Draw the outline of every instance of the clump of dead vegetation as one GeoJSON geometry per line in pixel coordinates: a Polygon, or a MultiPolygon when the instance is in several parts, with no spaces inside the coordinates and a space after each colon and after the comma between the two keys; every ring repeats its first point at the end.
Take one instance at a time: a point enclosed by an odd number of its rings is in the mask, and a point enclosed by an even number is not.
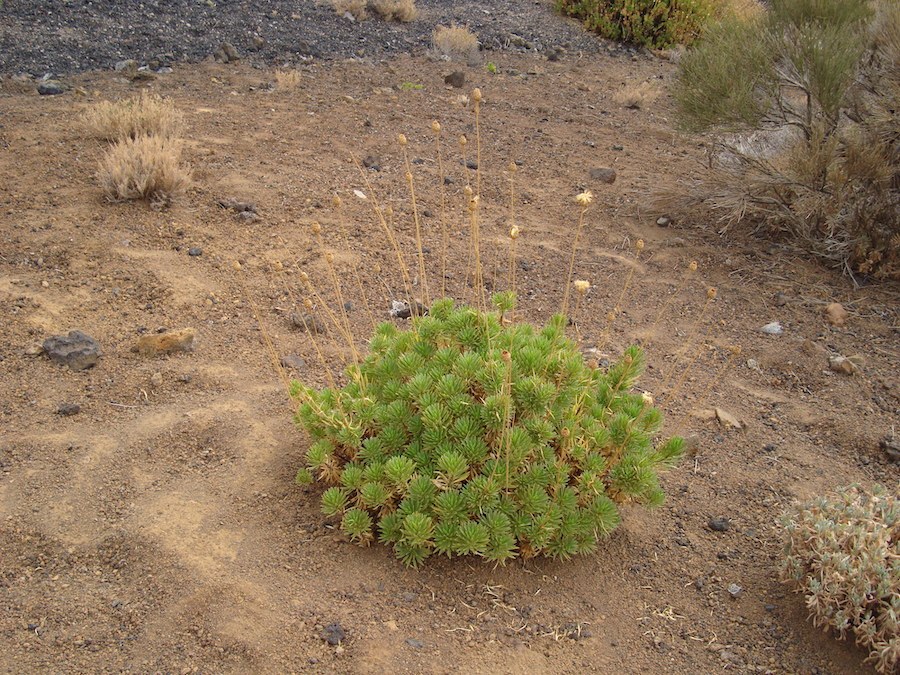
{"type": "Polygon", "coordinates": [[[641,82],[628,84],[614,95],[615,102],[627,108],[638,110],[648,108],[659,96],[661,92],[659,87],[650,81],[643,81],[641,82]]]}
{"type": "Polygon", "coordinates": [[[768,11],[728,15],[709,28],[703,41],[683,57],[676,94],[684,127],[695,130],[720,130],[701,181],[673,199],[668,195],[660,204],[668,211],[696,213],[699,206],[715,217],[722,232],[741,224],[788,236],[791,242],[845,271],[883,278],[900,278],[900,4],[883,0],[867,2],[773,0],[768,11]]]}
{"type": "Polygon", "coordinates": [[[82,116],[82,121],[92,136],[115,142],[150,135],[166,138],[177,138],[183,131],[183,117],[170,101],[155,94],[144,91],[139,96],[114,102],[104,101],[90,107],[82,116]]]}
{"type": "Polygon", "coordinates": [[[105,196],[111,201],[121,201],[145,199],[158,204],[167,204],[175,196],[185,190],[190,183],[190,174],[180,164],[181,146],[179,141],[157,136],[143,136],[129,138],[112,145],[102,161],[98,173],[98,179],[105,196]]]}
{"type": "Polygon", "coordinates": [[[190,172],[180,164],[181,146],[179,138],[183,129],[183,117],[171,102],[154,94],[142,92],[139,96],[114,102],[103,102],[89,108],[81,118],[91,134],[113,143],[100,163],[97,177],[104,194],[110,201],[146,199],[155,204],[166,204],[190,184],[190,172]]]}
{"type": "Polygon", "coordinates": [[[291,91],[295,89],[299,86],[301,79],[301,73],[295,69],[290,69],[286,70],[275,70],[275,89],[282,91],[291,91]]]}
{"type": "Polygon", "coordinates": [[[478,61],[479,43],[476,35],[465,26],[453,25],[451,26],[439,26],[433,31],[432,44],[435,51],[439,56],[467,63],[474,63],[478,61]]]}
{"type": "Polygon", "coordinates": [[[409,22],[417,18],[418,12],[414,0],[330,0],[335,12],[341,15],[348,14],[358,21],[366,20],[369,10],[383,19],[389,21],[409,22]]]}

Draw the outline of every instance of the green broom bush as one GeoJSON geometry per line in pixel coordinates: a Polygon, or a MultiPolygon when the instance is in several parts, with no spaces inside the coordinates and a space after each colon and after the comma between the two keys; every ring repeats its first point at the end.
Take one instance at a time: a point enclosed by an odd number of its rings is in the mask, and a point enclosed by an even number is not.
{"type": "Polygon", "coordinates": [[[367,359],[348,369],[348,385],[318,391],[295,381],[292,393],[300,403],[295,421],[313,436],[298,482],[321,481],[329,485],[321,499],[324,514],[341,517],[341,528],[351,540],[366,545],[376,540],[391,546],[406,565],[417,566],[434,553],[456,556],[473,555],[501,563],[513,558],[543,555],[564,559],[595,550],[599,541],[620,523],[619,505],[629,502],[657,506],[665,500],[657,472],[676,464],[684,444],[680,438],[654,443],[663,418],[649,396],[635,393],[632,388],[644,365],[641,349],[631,346],[617,363],[604,370],[587,365],[574,342],[565,336],[566,317],[557,314],[543,327],[510,322],[505,315],[515,307],[513,292],[495,294],[495,311],[481,311],[444,299],[435,302],[427,316],[414,317],[407,331],[385,322],[373,334],[367,359]]]}

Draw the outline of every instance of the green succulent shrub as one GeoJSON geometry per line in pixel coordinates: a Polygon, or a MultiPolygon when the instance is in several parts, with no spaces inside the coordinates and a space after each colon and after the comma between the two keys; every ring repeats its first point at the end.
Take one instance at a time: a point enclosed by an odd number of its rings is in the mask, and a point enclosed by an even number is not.
{"type": "Polygon", "coordinates": [[[494,295],[495,311],[481,311],[444,299],[435,302],[427,315],[414,317],[408,331],[384,322],[373,334],[367,359],[349,369],[347,386],[318,391],[295,382],[293,393],[300,403],[296,420],[314,439],[297,479],[302,483],[317,479],[330,485],[321,498],[324,514],[341,517],[341,529],[354,541],[365,545],[376,539],[391,546],[406,565],[417,566],[434,552],[452,556],[473,555],[501,563],[511,558],[541,555],[563,558],[595,550],[598,540],[620,524],[619,505],[629,501],[656,507],[665,499],[656,473],[678,462],[684,442],[679,438],[653,444],[663,417],[649,397],[631,391],[644,363],[640,348],[630,347],[619,362],[604,370],[587,365],[574,342],[565,336],[566,318],[557,314],[542,329],[527,323],[510,323],[506,315],[516,303],[512,292],[494,295]]]}
{"type": "Polygon", "coordinates": [[[814,624],[835,630],[843,638],[849,630],[855,635],[856,643],[870,649],[869,659],[880,673],[894,673],[900,665],[900,509],[896,495],[878,486],[871,492],[852,486],[838,492],[833,498],[821,497],[796,507],[782,518],[786,533],[785,557],[782,570],[785,579],[795,584],[804,595],[814,624]]]}
{"type": "Polygon", "coordinates": [[[586,27],[606,38],[654,48],[663,48],[678,44],[690,44],[700,35],[703,26],[713,13],[713,0],[557,0],[557,9],[563,13],[583,20],[586,27]]]}

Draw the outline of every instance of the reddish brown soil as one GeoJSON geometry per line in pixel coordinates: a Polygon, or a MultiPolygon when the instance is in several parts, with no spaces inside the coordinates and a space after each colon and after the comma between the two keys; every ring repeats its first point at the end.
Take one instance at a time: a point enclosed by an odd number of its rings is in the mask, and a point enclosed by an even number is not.
{"type": "MultiPolygon", "coordinates": [[[[102,201],[93,174],[104,149],[77,124],[77,114],[94,100],[130,95],[136,86],[109,74],[80,76],[73,82],[87,93],[54,97],[0,90],[0,555],[0,667],[9,672],[697,672],[855,673],[866,653],[811,628],[801,598],[777,581],[781,544],[777,517],[792,502],[853,481],[897,484],[898,472],[877,445],[898,420],[897,288],[860,288],[781,247],[757,239],[723,240],[707,228],[658,228],[646,207],[651,186],[690,172],[704,157],[701,139],[674,134],[671,103],[664,95],[646,110],[627,110],[613,100],[624,84],[651,79],[665,89],[673,66],[650,57],[546,60],[499,56],[500,75],[469,70],[470,82],[483,88],[481,177],[488,281],[505,287],[508,161],[522,161],[516,180],[521,320],[542,321],[560,305],[576,215],[573,194],[588,186],[595,192],[575,271],[595,285],[578,316],[585,347],[603,342],[605,318],[634,270],[604,352],[614,354],[639,336],[647,342],[651,367],[641,382],[668,411],[667,431],[697,436],[696,452],[663,478],[669,501],[656,512],[627,507],[622,527],[593,555],[566,562],[537,559],[496,568],[473,560],[429,559],[421,570],[406,570],[382,545],[363,549],[346,542],[319,512],[319,490],[293,484],[309,439],[291,424],[292,410],[263,339],[256,312],[280,355],[299,354],[310,365],[298,376],[317,385],[327,381],[310,339],[289,327],[287,315],[302,292],[298,270],[307,269],[325,295],[332,289],[308,223],[321,220],[348,288],[355,289],[354,267],[380,320],[400,290],[400,277],[371,211],[371,197],[392,203],[401,242],[412,261],[413,229],[396,133],[407,134],[424,217],[432,293],[440,284],[440,203],[431,119],[444,123],[451,237],[449,292],[466,298],[462,188],[466,179],[454,138],[465,132],[475,153],[473,115],[442,82],[447,66],[408,56],[379,67],[353,63],[306,67],[296,91],[268,91],[274,73],[243,66],[184,66],[148,85],[173,99],[187,116],[186,158],[194,170],[194,187],[167,210],[102,201]],[[99,339],[105,353],[96,367],[78,374],[26,353],[29,345],[74,328],[99,339]],[[198,346],[193,353],[153,358],[130,352],[140,330],[195,328],[198,346]],[[864,354],[867,364],[853,377],[828,372],[828,354],[864,354]],[[228,196],[256,202],[261,219],[248,224],[216,204],[228,196]],[[747,423],[743,432],[689,414],[718,405],[747,423]],[[823,304],[839,300],[851,313],[846,328],[831,327],[822,317],[823,304]],[[347,157],[378,157],[367,188],[347,157]],[[614,166],[620,177],[612,186],[592,184],[588,170],[614,166]],[[322,628],[337,621],[347,632],[339,648],[321,640],[322,628]],[[697,274],[676,293],[689,260],[700,262],[697,274]],[[777,319],[786,330],[776,338],[758,328],[777,319]],[[729,531],[710,531],[711,517],[729,517],[729,531]],[[329,206],[336,191],[347,206],[342,219],[329,206]],[[60,416],[58,404],[79,403],[80,415],[60,416]],[[717,299],[702,312],[707,286],[717,287],[717,299]],[[640,237],[647,246],[636,264],[632,245],[640,237]],[[719,349],[697,349],[697,333],[719,349]],[[728,360],[728,345],[742,345],[741,356],[728,360]],[[685,374],[677,395],[664,395],[685,374]]],[[[364,339],[371,321],[359,293],[351,290],[355,335],[364,339]]],[[[319,341],[334,371],[347,351],[325,335],[319,341]]]]}

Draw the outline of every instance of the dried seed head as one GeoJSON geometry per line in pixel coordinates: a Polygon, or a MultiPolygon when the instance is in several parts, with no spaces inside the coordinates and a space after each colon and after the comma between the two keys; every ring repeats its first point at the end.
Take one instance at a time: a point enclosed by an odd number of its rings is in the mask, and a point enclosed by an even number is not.
{"type": "Polygon", "coordinates": [[[333,264],[334,258],[334,256],[332,252],[326,252],[324,257],[325,257],[326,262],[329,264],[333,264]]]}
{"type": "Polygon", "coordinates": [[[715,299],[717,292],[715,288],[709,288],[707,292],[707,297],[710,301],[711,300],[715,299]]]}
{"type": "Polygon", "coordinates": [[[639,253],[640,252],[644,249],[644,242],[642,239],[638,239],[636,243],[636,249],[639,253]]]}
{"type": "Polygon", "coordinates": [[[585,191],[576,195],[575,199],[578,204],[583,207],[587,207],[591,203],[593,199],[593,194],[589,191],[585,191]]]}
{"type": "Polygon", "coordinates": [[[734,356],[738,356],[740,355],[742,351],[742,347],[739,345],[733,345],[730,349],[730,350],[734,356]]]}
{"type": "Polygon", "coordinates": [[[313,222],[311,225],[312,232],[316,235],[317,235],[321,234],[322,228],[319,222],[313,222]]]}
{"type": "Polygon", "coordinates": [[[232,264],[232,268],[236,271],[240,271],[242,269],[241,265],[238,261],[234,260],[232,264]]]}
{"type": "Polygon", "coordinates": [[[642,400],[646,406],[653,406],[654,402],[653,396],[647,392],[642,392],[642,400]]]}
{"type": "Polygon", "coordinates": [[[435,134],[439,134],[441,132],[442,128],[440,123],[436,120],[434,120],[431,125],[432,129],[435,134]]]}
{"type": "Polygon", "coordinates": [[[464,194],[467,198],[471,199],[474,193],[474,192],[470,185],[466,185],[463,190],[464,194]]]}
{"type": "Polygon", "coordinates": [[[519,227],[514,225],[510,228],[509,235],[510,239],[514,240],[518,238],[520,235],[520,231],[519,227]]]}
{"type": "Polygon", "coordinates": [[[279,272],[283,271],[283,265],[281,261],[275,261],[274,265],[273,266],[275,270],[279,272]]]}
{"type": "Polygon", "coordinates": [[[407,139],[405,135],[401,133],[402,134],[399,134],[397,138],[398,142],[401,146],[405,146],[407,143],[407,139]]]}
{"type": "Polygon", "coordinates": [[[342,201],[339,195],[335,194],[332,199],[332,204],[335,209],[340,208],[342,205],[342,201]]]}
{"type": "Polygon", "coordinates": [[[411,172],[406,172],[405,176],[408,182],[413,180],[413,176],[411,172]]]}
{"type": "Polygon", "coordinates": [[[385,215],[390,219],[393,215],[393,209],[391,205],[387,205],[385,209],[385,215]]]}
{"type": "Polygon", "coordinates": [[[471,96],[475,103],[477,104],[481,102],[483,97],[480,88],[476,88],[472,91],[471,96]]]}
{"type": "Polygon", "coordinates": [[[567,427],[563,427],[560,431],[560,433],[563,438],[567,438],[569,437],[571,433],[569,429],[567,427]]]}
{"type": "Polygon", "coordinates": [[[479,203],[479,196],[475,195],[470,198],[468,208],[469,212],[473,212],[476,210],[479,203]]]}
{"type": "Polygon", "coordinates": [[[511,355],[509,351],[504,349],[501,353],[502,360],[507,363],[511,363],[511,355]]]}
{"type": "Polygon", "coordinates": [[[516,173],[518,168],[518,167],[515,162],[510,162],[508,165],[507,170],[511,173],[516,173]]]}
{"type": "Polygon", "coordinates": [[[311,299],[307,298],[305,298],[303,302],[305,308],[309,310],[313,309],[313,303],[311,299]]]}
{"type": "Polygon", "coordinates": [[[461,135],[459,138],[459,145],[463,147],[468,143],[467,139],[465,135],[461,135]]]}
{"type": "Polygon", "coordinates": [[[614,321],[615,317],[615,312],[613,311],[609,311],[606,316],[608,322],[611,323],[614,321]]]}
{"type": "Polygon", "coordinates": [[[579,294],[583,296],[587,293],[591,286],[588,280],[575,280],[573,283],[575,289],[579,294]]]}
{"type": "Polygon", "coordinates": [[[309,282],[309,276],[304,270],[300,270],[299,273],[300,278],[305,282],[309,282]]]}

